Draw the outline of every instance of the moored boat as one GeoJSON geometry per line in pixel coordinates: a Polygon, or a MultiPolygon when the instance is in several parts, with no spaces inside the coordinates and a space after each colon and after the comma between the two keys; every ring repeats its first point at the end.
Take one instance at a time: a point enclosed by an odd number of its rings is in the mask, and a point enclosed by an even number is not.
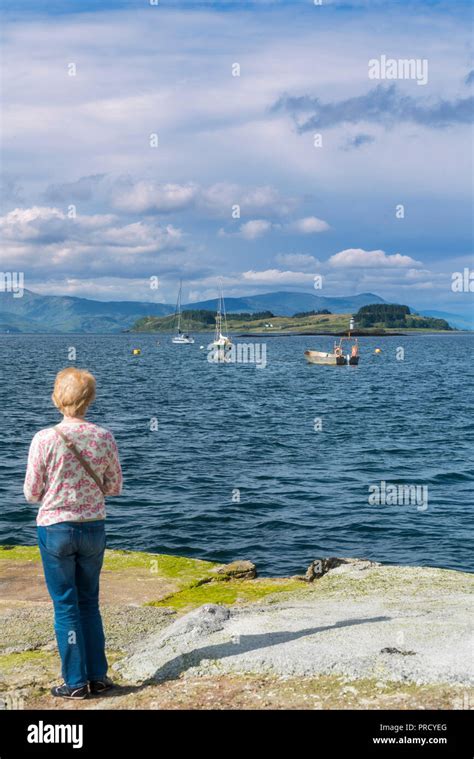
{"type": "Polygon", "coordinates": [[[172,338],[172,343],[175,344],[193,344],[194,342],[194,338],[186,334],[178,334],[172,338]]]}
{"type": "Polygon", "coordinates": [[[306,360],[310,363],[325,365],[339,365],[346,364],[346,356],[338,355],[334,352],[326,352],[307,350],[304,353],[306,360]]]}
{"type": "Polygon", "coordinates": [[[223,297],[221,281],[219,281],[219,292],[216,316],[216,323],[214,341],[210,344],[213,350],[212,357],[213,362],[230,362],[230,352],[232,349],[232,339],[222,332],[227,332],[227,323],[224,298],[223,297]]]}
{"type": "Polygon", "coordinates": [[[325,352],[310,350],[303,352],[308,363],[323,365],[358,365],[359,361],[359,348],[357,338],[351,338],[350,332],[355,325],[351,318],[350,329],[347,337],[341,337],[339,343],[335,342],[332,352],[325,352]],[[351,344],[349,346],[344,346],[345,341],[351,344]],[[350,348],[350,352],[345,352],[350,348]]]}
{"type": "Polygon", "coordinates": [[[194,344],[194,338],[188,334],[181,330],[182,318],[181,298],[182,296],[182,282],[180,279],[180,285],[177,302],[175,316],[177,319],[177,334],[173,336],[171,342],[174,344],[194,344]]]}

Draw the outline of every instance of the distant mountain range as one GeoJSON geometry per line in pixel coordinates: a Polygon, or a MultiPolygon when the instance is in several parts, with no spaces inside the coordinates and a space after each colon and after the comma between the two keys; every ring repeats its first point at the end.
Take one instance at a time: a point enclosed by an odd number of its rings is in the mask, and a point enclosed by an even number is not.
{"type": "MultiPolygon", "coordinates": [[[[145,316],[165,316],[175,312],[175,305],[163,303],[124,301],[112,301],[106,302],[71,296],[46,296],[25,289],[22,297],[15,298],[12,293],[0,292],[0,333],[119,333],[132,327],[137,320],[145,316]]],[[[327,309],[333,313],[356,313],[362,305],[387,302],[378,295],[367,293],[344,297],[325,297],[311,293],[282,291],[240,298],[225,298],[227,313],[254,313],[268,310],[279,316],[291,316],[298,312],[327,309]]],[[[218,299],[183,304],[183,309],[216,310],[218,299]]],[[[421,312],[446,318],[452,326],[457,326],[456,319],[463,323],[463,318],[440,312],[421,312]]],[[[461,329],[467,327],[460,324],[461,329]]]]}
{"type": "MultiPolygon", "coordinates": [[[[327,309],[334,313],[346,313],[359,311],[360,306],[386,302],[380,297],[371,293],[365,293],[353,296],[341,297],[324,297],[310,293],[281,291],[272,293],[238,298],[225,298],[226,313],[253,313],[265,311],[270,311],[277,316],[292,316],[296,313],[306,311],[327,309]]],[[[202,301],[188,304],[182,308],[216,311],[217,306],[217,299],[202,301]]]]}
{"type": "Polygon", "coordinates": [[[130,327],[139,317],[150,315],[161,316],[171,314],[175,308],[167,304],[147,302],[119,301],[104,302],[69,296],[44,296],[25,289],[23,296],[15,298],[12,293],[0,292],[0,332],[67,333],[118,333],[130,327]]]}
{"type": "Polygon", "coordinates": [[[432,317],[445,319],[453,328],[461,330],[474,330],[474,313],[472,313],[470,317],[437,310],[425,310],[417,312],[423,316],[432,316],[432,317]]]}

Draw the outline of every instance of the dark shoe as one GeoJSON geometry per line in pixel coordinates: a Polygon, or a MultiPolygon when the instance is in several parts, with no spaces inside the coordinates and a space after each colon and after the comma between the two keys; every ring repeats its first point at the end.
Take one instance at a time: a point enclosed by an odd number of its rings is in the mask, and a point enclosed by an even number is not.
{"type": "Polygon", "coordinates": [[[99,694],[111,688],[115,685],[113,681],[108,677],[106,676],[100,680],[89,681],[90,694],[99,694]]]}
{"type": "Polygon", "coordinates": [[[87,684],[83,686],[76,688],[70,688],[65,684],[59,686],[55,686],[51,688],[51,692],[53,696],[66,698],[80,700],[87,698],[89,694],[88,688],[87,684]]]}

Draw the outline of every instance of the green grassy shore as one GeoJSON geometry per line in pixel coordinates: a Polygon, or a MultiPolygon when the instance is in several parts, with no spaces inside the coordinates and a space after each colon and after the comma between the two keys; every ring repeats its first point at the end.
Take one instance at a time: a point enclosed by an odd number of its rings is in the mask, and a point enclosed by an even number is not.
{"type": "MultiPolygon", "coordinates": [[[[281,316],[258,318],[254,319],[251,314],[246,318],[237,318],[230,314],[227,318],[229,332],[238,333],[265,335],[318,334],[347,334],[351,314],[318,314],[306,316],[298,316],[286,317],[281,316]]],[[[358,334],[382,336],[381,335],[400,334],[400,329],[407,334],[446,332],[451,331],[443,324],[443,320],[431,319],[411,314],[409,324],[419,323],[421,327],[410,327],[406,326],[395,328],[388,327],[382,322],[376,324],[372,327],[358,330],[358,334]]],[[[175,320],[174,315],[164,317],[146,317],[137,321],[131,332],[173,332],[175,320]]],[[[204,319],[197,318],[195,311],[192,318],[187,318],[184,311],[185,329],[191,333],[208,332],[213,331],[213,322],[208,318],[204,319]]]]}

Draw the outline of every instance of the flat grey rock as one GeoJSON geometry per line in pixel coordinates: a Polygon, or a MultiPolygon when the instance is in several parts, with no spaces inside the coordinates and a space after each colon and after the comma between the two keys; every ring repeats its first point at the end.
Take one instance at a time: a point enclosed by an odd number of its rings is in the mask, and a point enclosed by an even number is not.
{"type": "Polygon", "coordinates": [[[230,617],[230,609],[224,606],[215,604],[206,604],[178,619],[165,630],[162,635],[162,642],[169,642],[176,638],[191,634],[196,637],[207,635],[221,629],[230,617]]]}
{"type": "Polygon", "coordinates": [[[335,675],[356,679],[373,678],[380,682],[399,681],[420,684],[450,684],[469,685],[474,683],[472,664],[472,606],[474,578],[465,573],[431,568],[384,566],[350,560],[329,570],[326,575],[281,598],[274,595],[271,601],[228,608],[209,604],[181,617],[164,630],[141,640],[135,652],[114,665],[124,679],[134,682],[156,681],[183,676],[238,674],[271,674],[279,677],[335,675]]]}
{"type": "Polygon", "coordinates": [[[137,650],[125,659],[115,663],[112,668],[121,673],[123,677],[127,679],[143,681],[148,679],[157,680],[165,679],[174,675],[177,669],[181,668],[181,660],[174,661],[177,653],[199,645],[199,641],[222,629],[230,616],[230,610],[225,606],[213,604],[206,604],[176,620],[164,630],[150,635],[138,642],[137,650]]]}

